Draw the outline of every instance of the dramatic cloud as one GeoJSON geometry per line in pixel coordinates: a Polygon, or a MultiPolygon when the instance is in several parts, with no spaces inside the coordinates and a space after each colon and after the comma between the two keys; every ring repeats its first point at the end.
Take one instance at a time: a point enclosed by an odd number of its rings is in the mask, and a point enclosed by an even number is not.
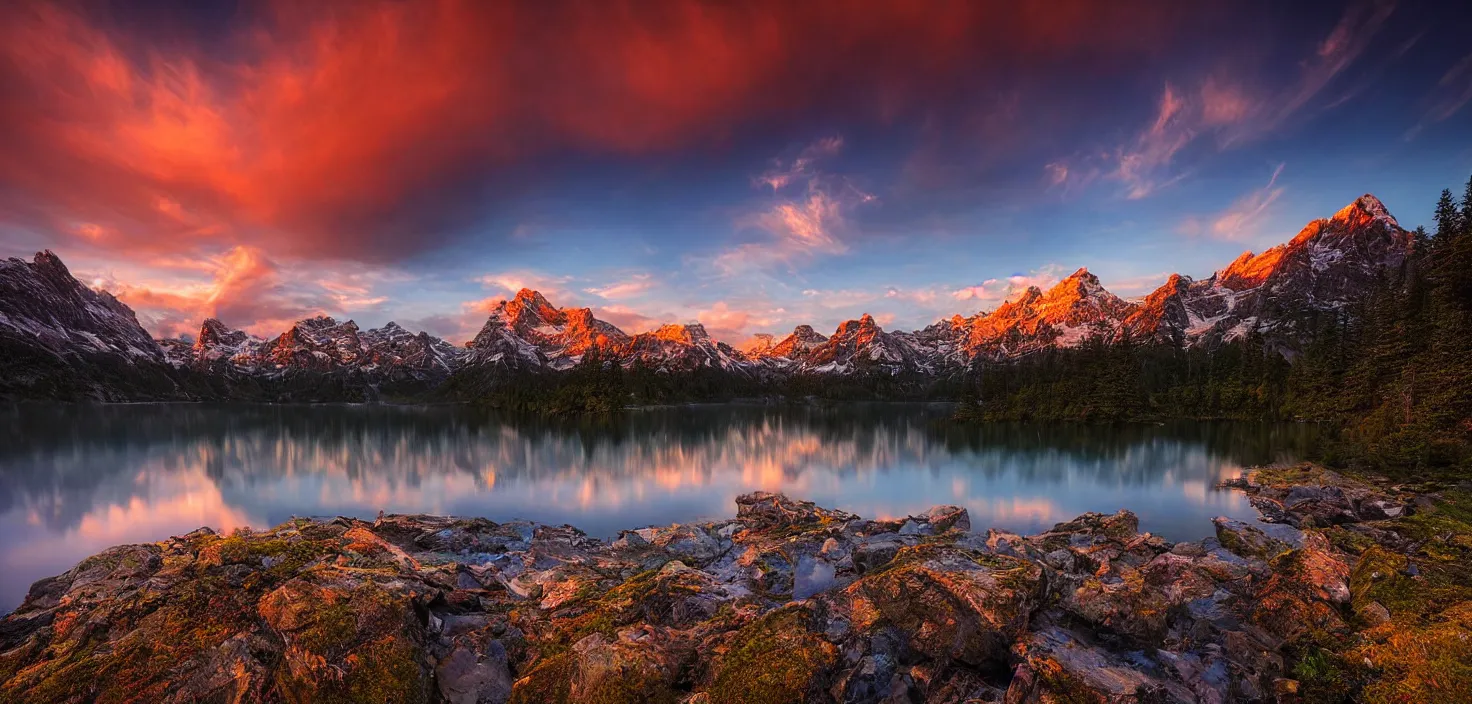
{"type": "Polygon", "coordinates": [[[1093,265],[1101,250],[1090,234],[1129,232],[1131,272],[1182,267],[1182,214],[1202,240],[1248,238],[1282,202],[1282,188],[1257,165],[1293,161],[1297,173],[1334,173],[1337,178],[1293,184],[1296,209],[1344,201],[1327,183],[1396,198],[1444,173],[1467,146],[1456,135],[1472,93],[1472,62],[1457,30],[1465,9],[1361,0],[1334,6],[1257,0],[1162,3],[1149,0],[876,0],[856,6],[843,0],[484,2],[466,0],[174,3],[165,10],[106,2],[0,2],[0,257],[53,248],[77,271],[125,297],[156,333],[194,332],[207,314],[266,335],[319,311],[373,325],[392,319],[461,341],[482,325],[487,306],[529,286],[559,305],[586,305],[631,329],[718,313],[731,333],[810,322],[822,328],[863,312],[894,314],[902,327],[959,306],[992,306],[1041,273],[1004,277],[1062,257],[1093,265]],[[1244,182],[1269,185],[1234,200],[1214,184],[1244,182]]]}
{"type": "Polygon", "coordinates": [[[108,275],[92,275],[94,286],[109,290],[138,313],[141,322],[156,336],[164,337],[196,334],[203,318],[213,317],[257,335],[272,336],[285,330],[296,320],[315,314],[365,308],[381,302],[382,298],[369,296],[369,289],[352,284],[325,280],[316,286],[294,287],[285,282],[276,263],[258,249],[239,246],[218,257],[202,260],[175,261],[166,259],[154,261],[161,271],[175,271],[178,277],[156,283],[148,280],[119,281],[108,275]],[[356,291],[358,298],[342,296],[342,291],[356,291]]]}
{"type": "Polygon", "coordinates": [[[690,1],[578,3],[487,3],[464,0],[292,3],[240,9],[223,35],[197,36],[182,21],[144,32],[101,11],[22,0],[0,9],[0,136],[0,190],[5,221],[58,234],[106,233],[118,250],[171,249],[194,244],[252,244],[285,256],[329,256],[381,261],[426,250],[465,229],[523,184],[540,154],[565,152],[644,154],[724,141],[739,126],[816,112],[874,120],[892,120],[897,109],[923,111],[982,63],[1133,51],[1136,36],[1160,34],[1172,13],[1131,14],[1149,3],[1129,2],[1103,7],[1081,0],[951,4],[924,8],[896,0],[868,3],[861,13],[838,1],[707,3],[690,1]]]}

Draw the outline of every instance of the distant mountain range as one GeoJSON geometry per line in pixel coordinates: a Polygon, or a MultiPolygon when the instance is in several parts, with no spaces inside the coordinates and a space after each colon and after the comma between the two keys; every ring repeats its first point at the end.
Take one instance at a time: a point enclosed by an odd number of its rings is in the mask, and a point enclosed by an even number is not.
{"type": "Polygon", "coordinates": [[[1329,218],[1312,221],[1291,241],[1258,254],[1246,253],[1205,280],[1176,275],[1137,303],[1109,293],[1089,270],[1081,268],[1047,291],[1033,287],[992,311],[950,318],[914,332],[883,331],[869,315],[841,323],[829,337],[804,324],[783,338],[762,334],[741,350],[712,339],[700,324],[674,324],[631,336],[584,308],[558,308],[536,291],[524,289],[494,309],[475,338],[461,348],[423,332],[413,333],[394,323],[368,330],[324,316],[304,319],[273,339],[260,339],[208,318],[193,341],[151,339],[126,304],[78,282],[54,253],[41,252],[30,262],[14,258],[0,262],[0,397],[80,400],[233,399],[288,401],[367,400],[429,395],[459,374],[494,379],[499,375],[559,373],[575,366],[588,354],[630,368],[639,365],[664,373],[721,372],[760,382],[794,376],[942,376],[958,373],[978,362],[1000,363],[1052,347],[1076,346],[1095,337],[1212,347],[1254,334],[1287,356],[1306,344],[1314,316],[1350,307],[1370,290],[1378,275],[1402,265],[1414,241],[1376,197],[1366,194],[1329,218]]]}

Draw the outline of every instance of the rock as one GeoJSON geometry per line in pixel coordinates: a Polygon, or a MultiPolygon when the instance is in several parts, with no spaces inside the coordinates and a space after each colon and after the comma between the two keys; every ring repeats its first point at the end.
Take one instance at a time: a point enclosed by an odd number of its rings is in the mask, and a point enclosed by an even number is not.
{"type": "Polygon", "coordinates": [[[852,558],[855,568],[860,573],[868,572],[883,566],[891,561],[898,552],[906,544],[897,534],[881,534],[881,535],[863,539],[854,546],[852,558]]]}
{"type": "Polygon", "coordinates": [[[1373,627],[1391,621],[1391,616],[1387,608],[1378,602],[1372,601],[1357,610],[1357,614],[1366,625],[1373,627]]]}
{"type": "Polygon", "coordinates": [[[933,532],[942,533],[952,530],[969,532],[971,528],[969,513],[965,508],[947,505],[933,507],[924,515],[933,532]]]}
{"type": "Polygon", "coordinates": [[[754,492],[736,497],[738,519],[755,529],[770,529],[775,527],[809,525],[823,523],[839,523],[857,518],[851,514],[820,508],[811,502],[795,501],[783,495],[766,492],[754,492]]]}
{"type": "Polygon", "coordinates": [[[1043,589],[1042,569],[1035,563],[1016,558],[977,553],[944,545],[919,545],[902,550],[886,568],[864,576],[841,593],[856,632],[873,633],[878,629],[895,628],[909,635],[909,648],[929,658],[945,661],[954,660],[974,666],[1003,662],[1010,644],[1027,626],[1030,615],[1041,600],[1043,589]]]}
{"type": "Polygon", "coordinates": [[[648,546],[649,542],[646,540],[635,531],[621,531],[617,540],[613,541],[613,547],[617,549],[634,549],[648,546]]]}
{"type": "Polygon", "coordinates": [[[462,644],[453,649],[448,656],[441,660],[436,669],[436,679],[440,695],[450,704],[503,704],[510,698],[513,684],[505,650],[498,641],[491,641],[488,648],[481,650],[462,644]]]}
{"type": "Polygon", "coordinates": [[[1405,509],[1402,505],[1386,499],[1378,498],[1373,498],[1360,501],[1356,508],[1357,517],[1361,520],[1372,521],[1386,520],[1398,517],[1405,513],[1405,509]]]}
{"type": "Polygon", "coordinates": [[[803,605],[794,605],[781,608],[751,622],[721,640],[712,656],[708,674],[697,688],[710,704],[746,704],[819,701],[838,660],[838,649],[826,640],[817,626],[822,619],[816,609],[803,605]]]}
{"type": "Polygon", "coordinates": [[[681,559],[697,565],[706,563],[720,556],[727,549],[718,541],[698,526],[678,526],[674,530],[664,534],[652,541],[654,545],[662,548],[681,559]]]}
{"type": "Polygon", "coordinates": [[[1250,524],[1225,517],[1218,517],[1212,520],[1216,530],[1217,539],[1223,547],[1242,557],[1268,560],[1290,550],[1303,547],[1305,538],[1303,532],[1290,526],[1270,523],[1250,524]]]}
{"type": "Polygon", "coordinates": [[[635,704],[645,702],[673,703],[676,699],[672,684],[675,662],[669,658],[667,636],[657,629],[644,627],[621,630],[613,639],[596,632],[580,639],[566,652],[540,661],[512,687],[510,702],[522,704],[540,704],[544,702],[597,702],[611,704],[635,704]]]}
{"type": "Polygon", "coordinates": [[[1197,701],[1195,694],[1181,683],[1152,673],[1161,671],[1159,663],[1131,661],[1091,644],[1083,635],[1055,627],[1049,627],[1021,641],[1017,648],[1024,664],[1019,665],[1006,695],[1005,702],[1100,701],[1141,704],[1157,701],[1197,701]]]}
{"type": "MultiPolygon", "coordinates": [[[[1437,514],[1434,534],[1402,517],[1329,530],[1216,519],[1217,538],[1172,544],[1139,530],[1133,513],[1086,514],[1034,536],[968,532],[965,511],[943,506],[904,520],[868,521],[777,495],[745,495],[742,521],[639,529],[605,543],[566,526],[420,516],[381,516],[378,521],[296,519],[273,530],[220,536],[203,530],[157,544],[112,548],[32,587],[24,603],[0,622],[0,701],[83,701],[123,699],[143,691],[156,701],[217,700],[527,702],[847,702],[1252,701],[1270,699],[1286,679],[1308,671],[1298,659],[1334,643],[1356,649],[1332,656],[1352,667],[1371,661],[1383,673],[1416,672],[1434,702],[1444,675],[1420,639],[1450,653],[1463,651],[1472,616],[1437,600],[1463,594],[1465,541],[1451,512],[1437,514]],[[1352,593],[1343,548],[1358,554],[1352,593]]],[[[1337,500],[1331,490],[1298,494],[1293,508],[1337,500]]],[[[1377,496],[1351,485],[1342,495],[1364,507],[1377,496]]],[[[1303,676],[1301,697],[1316,694],[1323,681],[1303,676]]],[[[1288,497],[1290,487],[1264,482],[1258,490],[1288,497]]]]}
{"type": "Polygon", "coordinates": [[[793,599],[798,600],[808,599],[814,595],[832,588],[837,585],[836,572],[835,567],[825,559],[803,556],[798,560],[794,576],[793,599]]]}

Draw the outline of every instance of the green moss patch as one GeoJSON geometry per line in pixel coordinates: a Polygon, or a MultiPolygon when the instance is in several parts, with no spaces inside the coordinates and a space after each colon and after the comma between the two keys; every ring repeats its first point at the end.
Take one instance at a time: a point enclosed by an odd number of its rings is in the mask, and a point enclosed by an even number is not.
{"type": "Polygon", "coordinates": [[[811,629],[813,615],[804,607],[790,606],[770,613],[738,630],[733,636],[724,655],[717,659],[707,692],[711,704],[799,704],[806,701],[820,683],[821,677],[837,660],[837,650],[811,629]]]}

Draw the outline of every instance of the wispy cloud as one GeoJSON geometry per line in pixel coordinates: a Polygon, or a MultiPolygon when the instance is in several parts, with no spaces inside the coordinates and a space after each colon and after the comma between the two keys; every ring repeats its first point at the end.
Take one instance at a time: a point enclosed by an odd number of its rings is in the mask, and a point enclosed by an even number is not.
{"type": "MultiPolygon", "coordinates": [[[[1082,186],[1101,174],[1122,185],[1121,196],[1131,200],[1147,198],[1191,175],[1192,156],[1204,150],[1220,151],[1248,143],[1283,127],[1294,118],[1307,113],[1314,100],[1373,45],[1373,40],[1395,7],[1389,0],[1363,0],[1350,5],[1326,37],[1317,44],[1313,53],[1299,63],[1292,79],[1278,89],[1253,88],[1248,81],[1219,70],[1194,83],[1167,82],[1152,109],[1150,122],[1123,144],[1113,148],[1049,162],[1043,170],[1049,188],[1082,186]]],[[[1472,98],[1472,70],[1472,64],[1458,64],[1443,80],[1450,87],[1427,115],[1450,115],[1472,98]]],[[[1350,96],[1344,96],[1319,109],[1324,110],[1343,104],[1350,96]]]]}
{"type": "Polygon", "coordinates": [[[1458,112],[1472,100],[1472,54],[1468,54],[1451,67],[1442,77],[1424,100],[1425,110],[1417,123],[1405,135],[1405,139],[1412,140],[1429,125],[1446,120],[1458,112]]]}
{"type": "Polygon", "coordinates": [[[646,314],[623,305],[610,305],[592,308],[593,312],[596,317],[612,324],[629,334],[636,334],[653,330],[660,326],[675,321],[675,316],[666,314],[646,314]]]}
{"type": "Polygon", "coordinates": [[[955,289],[950,292],[950,297],[959,301],[968,301],[983,304],[997,304],[1014,297],[1030,287],[1036,287],[1045,290],[1060,282],[1064,272],[1063,267],[1055,263],[1051,263],[1025,274],[1020,273],[1004,278],[988,279],[980,283],[955,289]]]}
{"type": "Polygon", "coordinates": [[[817,140],[803,148],[798,155],[790,160],[773,159],[771,167],[753,180],[758,185],[768,187],[775,193],[792,185],[805,182],[816,175],[816,165],[819,160],[838,155],[844,147],[844,139],[840,136],[836,135],[817,140]]]}
{"type": "Polygon", "coordinates": [[[1360,0],[1349,5],[1329,35],[1320,42],[1315,53],[1301,64],[1297,82],[1274,103],[1276,110],[1266,113],[1266,128],[1275,127],[1299,111],[1329,85],[1331,81],[1348,68],[1372,45],[1372,39],[1396,8],[1394,0],[1360,0]]]}
{"type": "Polygon", "coordinates": [[[739,304],[734,305],[722,300],[697,313],[696,318],[714,338],[730,342],[737,342],[747,339],[756,331],[771,328],[784,311],[780,309],[747,308],[739,304]]]}
{"type": "Polygon", "coordinates": [[[1286,165],[1280,163],[1274,170],[1267,184],[1242,195],[1226,209],[1205,221],[1198,218],[1189,218],[1183,222],[1179,229],[1182,233],[1194,236],[1208,236],[1218,239],[1237,241],[1250,240],[1260,233],[1260,228],[1266,218],[1270,206],[1279,199],[1285,189],[1277,185],[1277,181],[1286,165]]]}
{"type": "Polygon", "coordinates": [[[473,280],[488,289],[499,290],[513,296],[522,289],[531,289],[541,293],[556,305],[565,306],[577,299],[577,295],[567,286],[573,279],[569,276],[556,276],[530,270],[516,270],[483,275],[473,280]]]}
{"type": "Polygon", "coordinates": [[[1195,108],[1188,114],[1187,100],[1168,83],[1160,99],[1154,119],[1150,126],[1139,134],[1132,145],[1119,151],[1117,155],[1117,167],[1111,176],[1125,183],[1127,198],[1132,199],[1144,198],[1160,188],[1177,182],[1184,174],[1169,174],[1169,168],[1176,154],[1196,137],[1200,129],[1195,108]]]}
{"type": "Polygon", "coordinates": [[[755,178],[753,182],[778,194],[802,184],[802,195],[782,197],[757,212],[738,218],[737,228],[757,230],[765,235],[760,241],[746,242],[729,248],[713,257],[714,268],[725,275],[737,275],[780,267],[790,268],[798,262],[819,255],[843,254],[848,248],[840,236],[847,225],[848,213],[857,206],[875,201],[875,196],[858,188],[846,178],[828,173],[820,168],[821,159],[839,154],[844,145],[842,137],[829,137],[807,146],[792,162],[778,162],[778,167],[755,178]]]}
{"type": "Polygon", "coordinates": [[[1130,298],[1145,295],[1155,290],[1169,278],[1171,272],[1159,272],[1111,280],[1101,282],[1104,288],[1120,297],[1130,298]]]}
{"type": "Polygon", "coordinates": [[[643,273],[632,275],[626,279],[613,282],[603,286],[584,288],[584,292],[589,293],[604,299],[613,300],[631,298],[647,292],[654,287],[656,282],[651,274],[643,273]]]}

